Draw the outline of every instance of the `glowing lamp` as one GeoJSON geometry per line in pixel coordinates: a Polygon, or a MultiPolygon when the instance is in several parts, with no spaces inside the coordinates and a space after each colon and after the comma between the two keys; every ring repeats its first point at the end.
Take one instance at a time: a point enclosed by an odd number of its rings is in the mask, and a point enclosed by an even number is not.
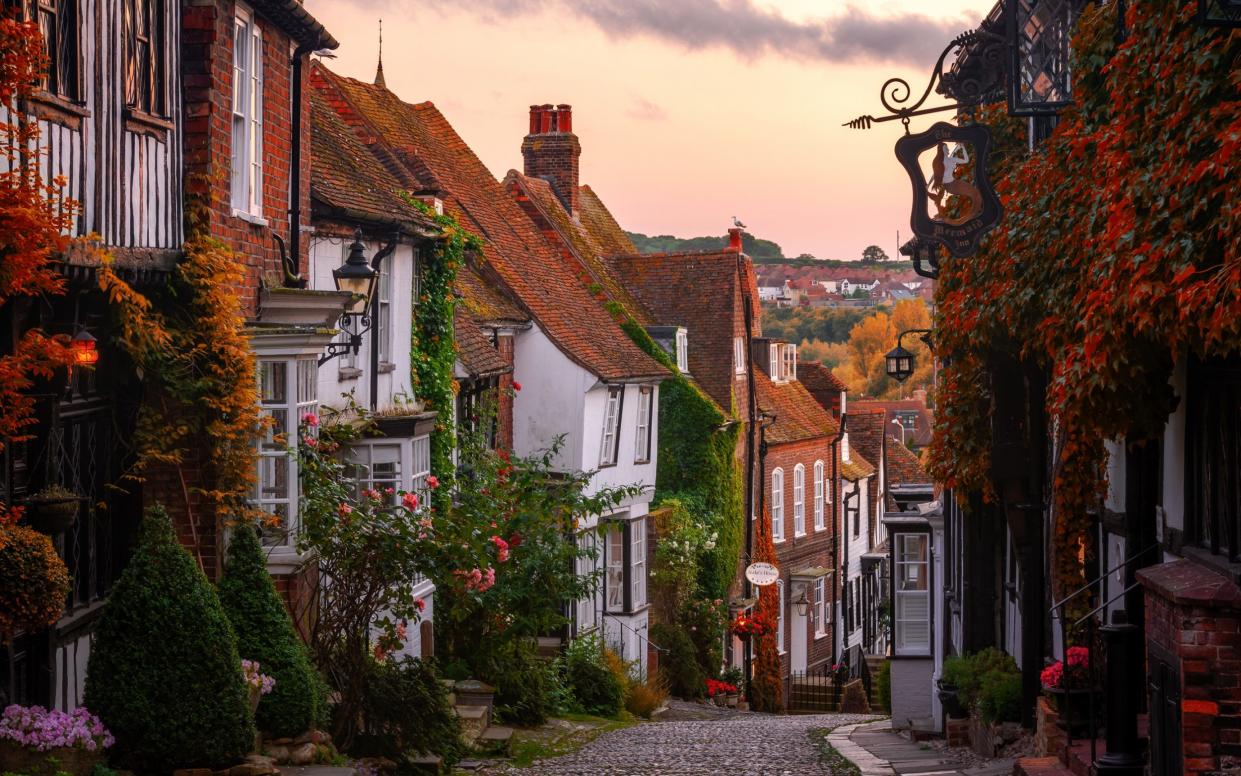
{"type": "Polygon", "coordinates": [[[84,329],[78,332],[71,340],[71,346],[74,358],[74,363],[79,366],[93,366],[98,362],[100,353],[97,349],[97,339],[84,329]]]}
{"type": "Polygon", "coordinates": [[[885,355],[886,374],[901,383],[910,377],[914,370],[914,355],[899,345],[885,355]]]}

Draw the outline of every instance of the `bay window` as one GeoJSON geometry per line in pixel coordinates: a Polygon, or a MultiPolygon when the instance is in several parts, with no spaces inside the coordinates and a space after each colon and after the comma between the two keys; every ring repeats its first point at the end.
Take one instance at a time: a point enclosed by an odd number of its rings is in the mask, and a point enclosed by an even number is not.
{"type": "Polygon", "coordinates": [[[813,495],[814,501],[814,526],[816,531],[825,529],[824,471],[825,467],[823,461],[815,461],[813,472],[814,481],[813,485],[814,491],[813,495]]]}
{"type": "Polygon", "coordinates": [[[412,441],[411,478],[410,491],[418,495],[421,508],[429,508],[431,492],[428,482],[431,471],[430,435],[415,437],[412,441]]]}
{"type": "Polygon", "coordinates": [[[893,536],[895,557],[895,610],[894,625],[895,647],[897,654],[927,654],[930,649],[930,591],[929,580],[930,558],[930,536],[923,533],[901,533],[893,536]]]}
{"type": "Polygon", "coordinates": [[[771,519],[772,523],[771,530],[773,542],[782,542],[784,538],[783,485],[784,474],[782,468],[777,468],[772,472],[771,519]]]}
{"type": "Polygon", "coordinates": [[[387,488],[392,488],[394,492],[384,500],[395,505],[400,498],[394,493],[403,488],[401,465],[401,447],[400,443],[382,442],[365,442],[356,444],[350,450],[349,459],[354,468],[354,478],[356,485],[356,497],[361,498],[363,490],[372,489],[383,493],[387,488]]]}
{"type": "Polygon", "coordinates": [[[653,388],[649,386],[641,386],[639,390],[639,400],[637,416],[635,463],[649,463],[651,456],[651,430],[653,395],[653,388]]]}
{"type": "Polygon", "coordinates": [[[806,535],[805,512],[805,497],[804,468],[803,464],[796,464],[794,471],[793,494],[793,509],[794,531],[795,536],[802,536],[806,535]]]}
{"type": "Polygon", "coordinates": [[[605,570],[604,586],[607,612],[635,612],[647,604],[646,518],[633,520],[617,520],[610,523],[606,533],[604,566],[605,570]]]}
{"type": "Polygon", "coordinates": [[[616,465],[618,458],[620,421],[623,407],[624,386],[614,386],[608,388],[604,412],[604,424],[600,455],[600,467],[616,465]]]}
{"type": "Polygon", "coordinates": [[[605,582],[607,611],[612,612],[625,611],[625,532],[622,524],[616,523],[609,527],[606,535],[605,582]]]}
{"type": "Polygon", "coordinates": [[[296,456],[291,451],[302,435],[314,435],[316,426],[310,416],[317,416],[317,363],[314,357],[275,359],[259,359],[258,364],[260,415],[271,420],[259,445],[259,467],[255,500],[258,507],[273,517],[264,531],[264,545],[271,547],[294,549],[296,544],[297,512],[299,494],[296,456]]]}
{"type": "Polygon", "coordinates": [[[261,31],[251,10],[239,1],[236,8],[233,31],[232,140],[231,202],[234,211],[262,218],[263,137],[263,41],[261,31]]]}

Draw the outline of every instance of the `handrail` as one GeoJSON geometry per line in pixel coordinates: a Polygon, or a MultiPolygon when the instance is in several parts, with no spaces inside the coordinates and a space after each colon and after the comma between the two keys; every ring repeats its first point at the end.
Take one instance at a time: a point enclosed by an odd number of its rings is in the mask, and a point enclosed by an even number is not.
{"type": "Polygon", "coordinates": [[[1135,582],[1107,601],[1104,602],[1073,623],[1070,627],[1075,629],[1119,598],[1127,594],[1141,585],[1141,582],[1135,582]]]}
{"type": "Polygon", "coordinates": [[[658,652],[665,653],[669,652],[668,649],[660,646],[641,633],[629,626],[619,619],[620,615],[605,611],[601,611],[603,618],[612,618],[618,625],[634,634],[644,641],[650,646],[655,648],[658,652]]]}
{"type": "Polygon", "coordinates": [[[1157,549],[1160,545],[1155,543],[1136,553],[1117,565],[1103,572],[1097,577],[1053,604],[1049,612],[1054,612],[1068,602],[1082,593],[1088,591],[1111,574],[1141,558],[1152,550],[1157,549]]]}

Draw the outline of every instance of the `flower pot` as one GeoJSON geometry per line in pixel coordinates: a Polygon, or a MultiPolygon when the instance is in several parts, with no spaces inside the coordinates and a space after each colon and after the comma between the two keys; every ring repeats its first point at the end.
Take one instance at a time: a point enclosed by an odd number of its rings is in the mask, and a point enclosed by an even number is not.
{"type": "Polygon", "coordinates": [[[1057,710],[1057,726],[1067,731],[1074,737],[1080,737],[1088,734],[1090,713],[1090,696],[1091,690],[1087,688],[1050,688],[1044,687],[1044,691],[1054,700],[1057,710]]]}
{"type": "Polygon", "coordinates": [[[728,694],[726,697],[726,703],[729,708],[737,708],[739,701],[739,694],[728,694]]]}
{"type": "Polygon", "coordinates": [[[40,751],[20,745],[13,741],[0,741],[0,772],[10,772],[24,774],[31,776],[51,776],[61,772],[76,776],[90,776],[94,766],[103,760],[103,750],[90,751],[81,747],[57,748],[46,751],[40,751]]]}
{"type": "Polygon", "coordinates": [[[262,691],[261,687],[254,687],[252,686],[248,688],[249,697],[248,698],[251,716],[255,714],[262,698],[262,691]]]}
{"type": "Polygon", "coordinates": [[[938,696],[945,712],[949,718],[960,719],[969,717],[969,713],[960,699],[958,688],[954,685],[944,683],[941,679],[938,683],[938,696]]]}
{"type": "Polygon", "coordinates": [[[80,501],[77,497],[53,499],[33,499],[27,502],[27,520],[32,527],[39,532],[54,536],[64,532],[73,525],[78,516],[80,501]]]}
{"type": "Polygon", "coordinates": [[[713,700],[716,706],[722,707],[726,706],[726,695],[720,694],[713,697],[713,700]]]}

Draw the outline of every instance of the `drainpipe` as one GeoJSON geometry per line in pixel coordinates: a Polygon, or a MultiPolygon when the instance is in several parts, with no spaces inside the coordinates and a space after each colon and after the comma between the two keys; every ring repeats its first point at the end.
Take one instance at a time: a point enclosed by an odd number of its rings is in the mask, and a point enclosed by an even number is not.
{"type": "Polygon", "coordinates": [[[301,44],[294,50],[291,61],[292,75],[291,160],[290,201],[289,216],[290,220],[289,249],[288,263],[284,270],[286,287],[305,288],[307,281],[300,273],[300,235],[302,214],[300,193],[301,179],[302,141],[301,135],[302,121],[303,58],[319,47],[311,44],[301,44]]]}
{"type": "MultiPolygon", "coordinates": [[[[846,432],[847,414],[841,412],[838,434],[831,442],[832,458],[832,480],[835,495],[832,508],[835,525],[832,543],[832,566],[834,573],[838,574],[839,541],[843,533],[841,518],[842,492],[839,467],[839,454],[840,444],[846,432]]],[[[831,666],[837,665],[838,660],[837,641],[840,634],[840,622],[837,591],[840,580],[837,576],[832,585],[832,608],[833,628],[831,644],[831,666]]]]}

